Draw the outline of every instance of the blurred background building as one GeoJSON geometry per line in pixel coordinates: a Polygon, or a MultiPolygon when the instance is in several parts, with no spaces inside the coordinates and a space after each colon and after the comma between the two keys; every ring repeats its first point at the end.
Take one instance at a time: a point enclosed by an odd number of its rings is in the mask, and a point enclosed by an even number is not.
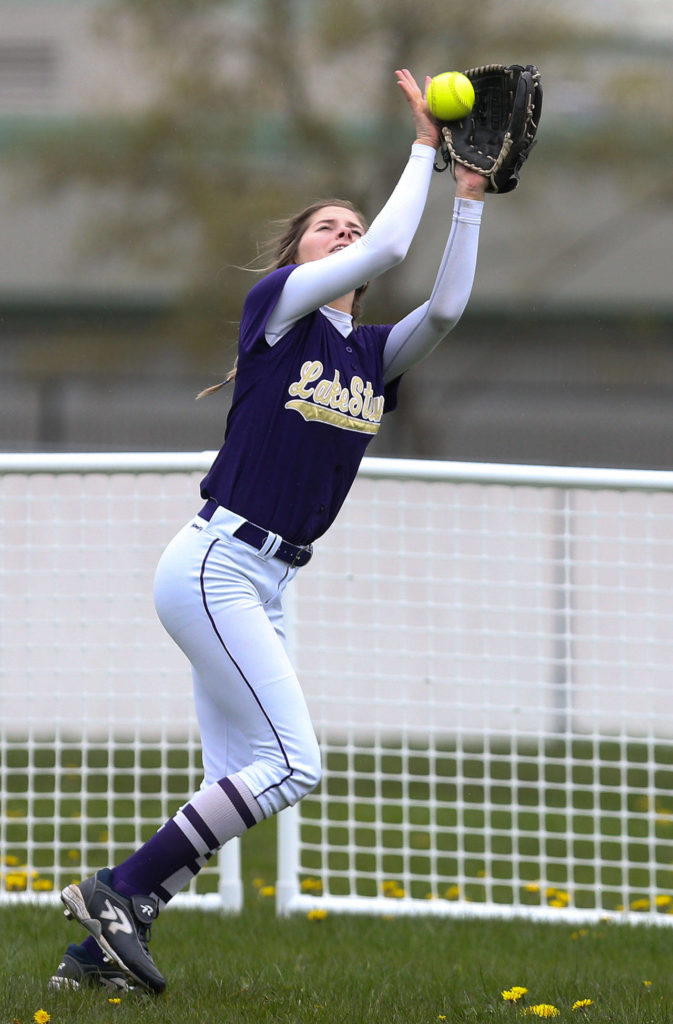
{"type": "MultiPolygon", "coordinates": [[[[476,283],[468,310],[450,338],[402,384],[399,407],[369,449],[371,454],[486,461],[670,468],[673,445],[673,60],[673,11],[669,0],[583,0],[579,2],[473,0],[469,10],[427,0],[419,19],[417,0],[175,0],[1,0],[0,13],[0,444],[4,450],[199,450],[219,447],[230,396],[227,391],[195,403],[196,391],[222,378],[234,360],[237,318],[268,223],[321,196],[347,195],[372,216],[380,208],[403,166],[411,139],[410,123],[392,71],[406,65],[418,76],[494,61],[538,64],[543,72],[544,106],[539,141],[515,194],[487,197],[476,283]]],[[[372,287],[364,319],[390,321],[425,299],[432,284],[450,219],[454,183],[448,173],[435,175],[426,214],[407,262],[372,287]]]]}

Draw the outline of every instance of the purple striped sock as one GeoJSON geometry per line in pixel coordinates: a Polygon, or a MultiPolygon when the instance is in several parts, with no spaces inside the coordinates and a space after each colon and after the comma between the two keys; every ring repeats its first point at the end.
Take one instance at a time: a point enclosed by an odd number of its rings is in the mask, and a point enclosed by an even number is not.
{"type": "Polygon", "coordinates": [[[217,850],[233,837],[242,835],[246,830],[262,820],[263,814],[257,802],[244,782],[234,774],[201,790],[168,821],[163,825],[155,835],[112,872],[112,886],[123,895],[145,894],[157,896],[162,906],[178,892],[185,887],[217,850]]]}

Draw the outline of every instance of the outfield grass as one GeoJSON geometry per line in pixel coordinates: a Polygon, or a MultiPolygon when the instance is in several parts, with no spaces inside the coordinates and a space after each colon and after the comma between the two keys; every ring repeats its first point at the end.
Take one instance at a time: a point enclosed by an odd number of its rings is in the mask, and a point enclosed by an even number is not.
{"type": "Polygon", "coordinates": [[[47,990],[47,980],[66,944],[85,933],[56,909],[0,908],[0,1024],[31,1024],[37,1010],[47,1011],[53,1024],[110,1024],[114,1021],[171,1024],[336,1022],[354,1024],[372,1021],[429,1024],[436,1022],[510,1022],[541,1017],[529,1012],[534,1007],[555,1006],[559,1012],[558,1021],[669,1024],[673,1019],[673,930],[666,927],[599,924],[582,930],[562,924],[541,925],[522,922],[351,917],[328,914],[324,920],[276,919],[272,899],[260,895],[259,879],[274,880],[274,821],[264,823],[245,837],[243,852],[247,910],[239,917],[180,910],[167,910],[156,924],[151,948],[170,984],[161,998],[132,991],[113,1004],[104,990],[54,994],[47,990]],[[502,991],[523,985],[529,991],[518,1004],[504,1001],[502,991]],[[592,1005],[572,1010],[575,1002],[589,999],[592,1005]]]}
{"type": "MultiPolygon", "coordinates": [[[[332,894],[370,897],[379,894],[381,870],[390,881],[407,870],[409,897],[441,897],[461,877],[461,896],[473,902],[538,904],[545,899],[537,881],[571,894],[574,907],[592,910],[646,909],[653,891],[660,894],[662,914],[673,909],[673,746],[663,743],[652,746],[636,741],[559,739],[515,745],[501,742],[469,748],[402,752],[393,745],[377,752],[361,749],[354,754],[332,748],[325,757],[325,776],[320,790],[302,802],[303,874],[319,874],[332,894]]],[[[11,880],[15,887],[58,888],[79,875],[81,849],[85,847],[90,868],[121,860],[151,834],[199,783],[199,768],[180,747],[168,750],[65,745],[32,747],[19,741],[5,753],[4,777],[6,821],[0,823],[11,862],[22,866],[29,859],[39,878],[11,880]],[[162,771],[175,798],[161,803],[162,771]]],[[[216,890],[217,873],[208,867],[199,877],[199,892],[216,890]]]]}

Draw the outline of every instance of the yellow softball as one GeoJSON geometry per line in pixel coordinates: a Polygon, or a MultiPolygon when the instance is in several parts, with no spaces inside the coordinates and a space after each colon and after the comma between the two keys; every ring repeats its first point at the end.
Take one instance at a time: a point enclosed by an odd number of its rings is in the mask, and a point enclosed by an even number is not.
{"type": "Polygon", "coordinates": [[[474,89],[469,79],[462,73],[453,71],[440,74],[432,78],[427,91],[427,100],[429,108],[434,117],[441,121],[451,121],[458,120],[465,116],[471,111],[474,104],[475,96],[474,89]]]}

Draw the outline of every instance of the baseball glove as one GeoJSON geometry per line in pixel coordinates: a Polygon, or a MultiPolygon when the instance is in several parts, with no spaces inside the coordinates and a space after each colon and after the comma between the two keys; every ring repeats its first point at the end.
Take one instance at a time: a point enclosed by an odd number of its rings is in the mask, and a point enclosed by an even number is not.
{"type": "Polygon", "coordinates": [[[539,124],[542,104],[541,75],[535,66],[491,64],[464,71],[474,88],[475,102],[472,111],[460,120],[442,123],[440,142],[440,152],[445,165],[435,164],[435,170],[442,171],[450,166],[455,178],[455,165],[459,163],[488,178],[487,192],[508,193],[518,186],[520,171],[534,144],[539,124]]]}

